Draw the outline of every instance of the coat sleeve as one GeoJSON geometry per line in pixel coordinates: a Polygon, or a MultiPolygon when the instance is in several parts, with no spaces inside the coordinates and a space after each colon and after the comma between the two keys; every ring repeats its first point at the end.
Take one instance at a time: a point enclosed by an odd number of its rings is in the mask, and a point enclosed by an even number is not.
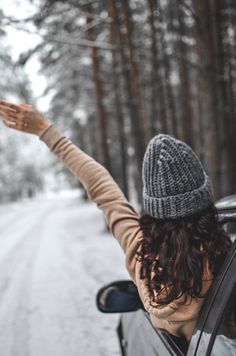
{"type": "Polygon", "coordinates": [[[135,256],[140,244],[142,233],[139,223],[139,217],[131,204],[127,200],[124,195],[107,170],[100,164],[80,149],[58,131],[54,125],[52,125],[44,131],[40,138],[50,149],[74,174],[80,181],[86,190],[89,197],[103,212],[109,228],[121,246],[126,256],[126,267],[135,283],[135,272],[136,260],[135,256]]]}

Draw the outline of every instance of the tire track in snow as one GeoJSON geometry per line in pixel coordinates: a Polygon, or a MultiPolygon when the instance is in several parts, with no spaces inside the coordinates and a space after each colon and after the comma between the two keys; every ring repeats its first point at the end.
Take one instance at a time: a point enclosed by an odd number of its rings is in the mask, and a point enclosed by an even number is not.
{"type": "MultiPolygon", "coordinates": [[[[35,256],[37,253],[40,242],[40,231],[42,224],[50,211],[50,207],[46,206],[42,211],[30,212],[26,215],[20,213],[17,217],[16,226],[28,226],[27,228],[17,234],[18,229],[14,232],[18,239],[13,239],[14,243],[6,247],[5,253],[1,255],[0,262],[0,271],[4,271],[0,275],[0,288],[1,292],[0,301],[0,355],[9,356],[30,356],[30,348],[29,344],[30,338],[29,317],[32,312],[31,305],[31,293],[30,289],[32,284],[32,276],[35,256]],[[29,224],[30,219],[30,226],[25,223],[29,224]],[[22,214],[24,219],[22,220],[22,214]]],[[[8,226],[6,230],[9,236],[13,233],[15,226],[8,226]],[[9,233],[11,229],[11,234],[9,233]]]]}
{"type": "Polygon", "coordinates": [[[1,216],[0,221],[0,238],[3,231],[5,232],[6,228],[12,227],[16,223],[17,219],[18,221],[26,215],[26,214],[31,213],[32,209],[32,203],[30,202],[26,202],[25,205],[20,205],[18,204],[13,207],[7,206],[7,204],[5,209],[1,208],[0,211],[1,216]],[[2,219],[2,216],[4,216],[4,219],[2,219]]]}

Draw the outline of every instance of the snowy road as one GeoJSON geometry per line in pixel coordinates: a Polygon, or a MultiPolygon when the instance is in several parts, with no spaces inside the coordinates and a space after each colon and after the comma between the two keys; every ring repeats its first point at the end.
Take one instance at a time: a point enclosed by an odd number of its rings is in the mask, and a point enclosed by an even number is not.
{"type": "Polygon", "coordinates": [[[0,206],[0,356],[113,356],[120,355],[115,331],[118,319],[116,315],[105,315],[97,311],[95,304],[95,294],[99,287],[113,280],[127,277],[124,267],[124,256],[118,244],[108,233],[104,233],[104,221],[100,212],[92,203],[83,203],[77,198],[62,198],[41,199],[14,204],[0,206]]]}

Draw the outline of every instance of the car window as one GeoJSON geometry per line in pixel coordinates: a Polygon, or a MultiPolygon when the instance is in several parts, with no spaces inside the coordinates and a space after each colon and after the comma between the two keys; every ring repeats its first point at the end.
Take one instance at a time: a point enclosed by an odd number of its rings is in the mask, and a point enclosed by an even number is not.
{"type": "Polygon", "coordinates": [[[216,337],[210,355],[213,356],[220,356],[224,355],[231,356],[236,356],[236,286],[235,284],[229,300],[223,314],[223,316],[219,324],[216,337]]]}
{"type": "Polygon", "coordinates": [[[135,312],[123,313],[121,317],[121,323],[119,333],[120,341],[123,348],[125,356],[162,356],[166,355],[171,356],[182,356],[182,352],[176,352],[176,351],[169,342],[164,339],[159,331],[154,328],[147,313],[141,309],[135,312]]]}
{"type": "Polygon", "coordinates": [[[233,243],[235,241],[236,235],[236,222],[229,222],[225,224],[224,223],[224,228],[226,232],[230,237],[233,243]]]}

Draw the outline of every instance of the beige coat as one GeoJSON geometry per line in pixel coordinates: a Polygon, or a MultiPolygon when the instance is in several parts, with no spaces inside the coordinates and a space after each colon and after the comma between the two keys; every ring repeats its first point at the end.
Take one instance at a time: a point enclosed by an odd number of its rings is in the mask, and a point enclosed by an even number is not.
{"type": "MultiPolygon", "coordinates": [[[[136,285],[145,308],[150,315],[150,319],[155,327],[161,328],[177,336],[185,335],[190,340],[201,307],[204,299],[192,299],[192,301],[185,303],[184,297],[172,302],[164,307],[155,307],[151,306],[149,293],[146,285],[145,280],[140,280],[139,275],[140,263],[136,261],[135,257],[142,235],[142,231],[139,225],[139,216],[133,207],[127,200],[111,176],[105,168],[81,150],[65,137],[52,125],[39,138],[46,143],[53,153],[59,157],[65,164],[80,180],[87,192],[90,199],[103,211],[108,225],[111,231],[121,246],[126,256],[126,267],[132,279],[136,285]]],[[[211,282],[208,277],[205,278],[209,279],[204,282],[204,289],[207,290],[211,282]]]]}

